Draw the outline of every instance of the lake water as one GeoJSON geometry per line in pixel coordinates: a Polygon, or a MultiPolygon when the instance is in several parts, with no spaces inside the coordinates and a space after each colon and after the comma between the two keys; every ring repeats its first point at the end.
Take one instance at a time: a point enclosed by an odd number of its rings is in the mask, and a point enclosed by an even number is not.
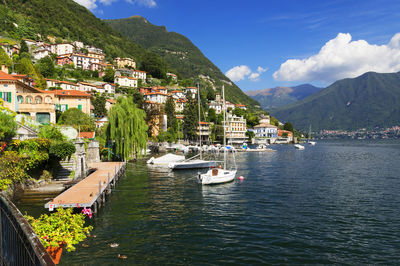
{"type": "MultiPolygon", "coordinates": [[[[129,165],[125,176],[120,182],[96,218],[90,221],[94,226],[93,234],[97,237],[86,240],[87,248],[79,246],[76,252],[63,253],[60,265],[99,265],[122,264],[156,265],[175,264],[242,264],[395,264],[400,262],[400,141],[333,141],[329,142],[318,142],[316,146],[306,146],[304,151],[295,150],[293,146],[271,146],[278,151],[271,153],[240,153],[236,155],[239,170],[238,175],[243,175],[245,180],[209,187],[198,185],[195,178],[197,171],[163,172],[148,167],[142,162],[129,165]],[[127,255],[127,260],[117,259],[118,254],[127,255]],[[114,242],[120,244],[116,249],[107,245],[114,242]]],[[[38,207],[27,204],[19,206],[24,210],[29,209],[34,212],[38,207]]]]}

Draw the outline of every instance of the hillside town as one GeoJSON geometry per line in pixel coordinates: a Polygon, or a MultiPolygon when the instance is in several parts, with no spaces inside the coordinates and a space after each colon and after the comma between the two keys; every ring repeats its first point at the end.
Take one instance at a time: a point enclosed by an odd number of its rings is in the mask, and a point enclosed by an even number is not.
{"type": "MultiPolygon", "coordinates": [[[[148,138],[157,141],[166,141],[170,142],[185,141],[196,141],[201,134],[203,143],[210,144],[220,142],[222,132],[218,127],[222,125],[222,112],[227,111],[226,128],[228,144],[240,145],[246,142],[258,144],[288,143],[294,141],[293,130],[285,130],[284,125],[265,113],[251,113],[248,107],[243,104],[226,101],[224,110],[220,88],[212,88],[211,93],[197,83],[192,86],[180,86],[177,74],[167,72],[166,77],[167,82],[154,79],[144,71],[138,69],[134,58],[116,57],[111,61],[107,61],[102,49],[87,45],[78,41],[70,43],[66,42],[56,43],[55,37],[47,36],[53,43],[49,43],[39,40],[22,39],[21,43],[5,41],[0,44],[3,50],[12,61],[11,68],[2,63],[0,75],[0,95],[4,102],[4,106],[15,113],[25,115],[31,120],[41,125],[50,124],[59,124],[58,117],[64,112],[72,108],[76,108],[94,120],[96,125],[96,132],[100,132],[102,127],[107,124],[107,112],[116,104],[118,97],[123,96],[135,95],[141,99],[134,103],[147,112],[148,138]],[[44,78],[45,82],[44,86],[38,86],[38,82],[32,74],[18,71],[20,62],[15,58],[29,57],[33,64],[41,64],[46,60],[51,62],[49,68],[53,67],[58,74],[59,79],[51,78],[44,78]],[[202,115],[200,123],[190,130],[185,122],[186,109],[197,102],[201,98],[202,115]],[[85,71],[86,77],[73,77],[76,70],[85,71]],[[172,125],[174,129],[174,137],[167,136],[172,125]],[[173,110],[166,108],[167,102],[173,106],[173,110]],[[197,131],[191,135],[188,130],[197,131]],[[27,51],[22,51],[23,47],[28,47],[27,51]],[[206,94],[198,97],[199,89],[201,94],[206,94]]],[[[33,127],[30,132],[38,131],[33,127]]]]}

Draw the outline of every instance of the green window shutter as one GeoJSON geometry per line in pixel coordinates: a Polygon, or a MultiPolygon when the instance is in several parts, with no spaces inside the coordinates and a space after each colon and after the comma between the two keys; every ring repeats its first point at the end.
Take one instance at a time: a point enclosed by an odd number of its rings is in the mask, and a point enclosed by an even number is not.
{"type": "Polygon", "coordinates": [[[68,110],[68,104],[66,104],[66,110],[68,110]]]}
{"type": "Polygon", "coordinates": [[[11,103],[12,101],[12,93],[10,92],[8,92],[8,102],[11,103]]]}
{"type": "Polygon", "coordinates": [[[82,105],[78,105],[78,109],[82,111],[82,105]]]}

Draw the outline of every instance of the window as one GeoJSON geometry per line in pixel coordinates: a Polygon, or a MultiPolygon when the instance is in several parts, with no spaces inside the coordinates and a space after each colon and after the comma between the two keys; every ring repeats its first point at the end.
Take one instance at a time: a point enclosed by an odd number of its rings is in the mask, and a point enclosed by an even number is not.
{"type": "Polygon", "coordinates": [[[31,102],[32,104],[32,96],[26,96],[25,100],[26,98],[26,103],[30,104],[31,102]]]}
{"type": "Polygon", "coordinates": [[[78,109],[82,111],[82,105],[78,105],[78,109]]]}
{"type": "Polygon", "coordinates": [[[11,103],[12,101],[12,96],[11,92],[0,92],[0,98],[1,98],[6,102],[7,102],[11,103]]]}
{"type": "Polygon", "coordinates": [[[41,104],[42,102],[42,97],[40,96],[36,96],[35,99],[35,104],[41,104]]]}

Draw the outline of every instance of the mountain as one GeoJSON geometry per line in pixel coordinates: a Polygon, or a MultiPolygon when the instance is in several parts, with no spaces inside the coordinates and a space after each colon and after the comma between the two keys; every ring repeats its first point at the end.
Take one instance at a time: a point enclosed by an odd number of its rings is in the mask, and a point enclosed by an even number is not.
{"type": "Polygon", "coordinates": [[[300,101],[272,112],[272,114],[280,120],[292,122],[295,128],[307,130],[311,123],[313,130],[330,129],[336,129],[353,130],[362,128],[387,127],[400,124],[400,73],[379,73],[369,72],[352,79],[344,79],[336,82],[324,89],[300,101]]]}
{"type": "Polygon", "coordinates": [[[308,84],[298,85],[300,86],[290,87],[280,87],[270,88],[262,90],[246,91],[245,93],[252,98],[256,100],[260,103],[262,109],[266,110],[270,110],[276,108],[278,108],[290,104],[300,100],[321,90],[323,88],[318,88],[312,85],[308,84]]]}
{"type": "Polygon", "coordinates": [[[164,72],[170,69],[167,63],[160,57],[154,53],[150,53],[140,45],[129,40],[113,29],[107,24],[92,14],[89,10],[82,6],[71,0],[53,0],[49,1],[45,0],[5,0],[0,2],[0,35],[13,38],[19,40],[23,38],[36,39],[40,37],[45,40],[50,36],[59,37],[71,41],[80,41],[96,47],[102,48],[106,55],[106,59],[110,61],[116,57],[134,57],[140,67],[141,66],[151,60],[158,64],[158,68],[162,68],[164,72]]]}
{"type": "Polygon", "coordinates": [[[240,103],[253,106],[258,105],[257,101],[252,99],[245,94],[216,67],[189,39],[182,35],[174,32],[168,32],[165,26],[155,26],[142,17],[138,16],[133,17],[113,20],[105,20],[106,23],[134,42],[139,44],[144,47],[159,55],[180,74],[181,78],[196,80],[200,77],[211,82],[212,86],[219,89],[224,85],[227,99],[235,103],[240,103]]]}

